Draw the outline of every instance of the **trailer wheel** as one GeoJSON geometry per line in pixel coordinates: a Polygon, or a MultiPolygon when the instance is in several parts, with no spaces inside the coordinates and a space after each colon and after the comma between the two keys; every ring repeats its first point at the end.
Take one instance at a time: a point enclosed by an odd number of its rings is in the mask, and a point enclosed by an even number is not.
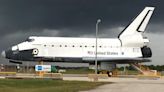
{"type": "Polygon", "coordinates": [[[108,71],[107,73],[109,77],[112,77],[113,74],[112,71],[108,71]]]}

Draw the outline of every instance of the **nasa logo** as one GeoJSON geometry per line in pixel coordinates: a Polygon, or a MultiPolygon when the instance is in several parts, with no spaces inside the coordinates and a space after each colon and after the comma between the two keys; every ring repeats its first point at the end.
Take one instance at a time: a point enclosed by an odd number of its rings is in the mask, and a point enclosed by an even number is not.
{"type": "Polygon", "coordinates": [[[39,51],[38,49],[33,49],[33,50],[32,54],[35,55],[36,55],[40,52],[39,51]]]}

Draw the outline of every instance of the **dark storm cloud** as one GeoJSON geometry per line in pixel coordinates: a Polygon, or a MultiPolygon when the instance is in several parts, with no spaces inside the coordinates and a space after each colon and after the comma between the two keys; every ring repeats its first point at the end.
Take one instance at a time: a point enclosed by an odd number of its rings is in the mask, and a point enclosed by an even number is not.
{"type": "MultiPolygon", "coordinates": [[[[48,29],[55,29],[60,30],[64,37],[69,32],[75,32],[73,36],[81,34],[93,33],[95,27],[95,23],[98,17],[102,19],[101,29],[105,29],[110,28],[114,26],[126,26],[126,24],[136,16],[144,7],[148,5],[151,6],[156,6],[157,8],[155,12],[154,16],[151,22],[154,23],[163,23],[163,19],[164,13],[162,10],[164,9],[163,5],[164,3],[162,0],[161,1],[155,0],[123,0],[125,1],[119,0],[1,0],[0,3],[0,27],[1,35],[4,35],[20,31],[35,31],[40,32],[41,30],[48,29]],[[67,31],[65,33],[65,30],[69,30],[67,31]]],[[[70,36],[72,35],[67,35],[70,36]]]]}
{"type": "MultiPolygon", "coordinates": [[[[159,64],[163,64],[163,59],[161,58],[163,54],[164,47],[164,43],[158,41],[164,38],[164,17],[163,19],[164,13],[164,0],[0,0],[0,43],[1,43],[0,47],[0,51],[5,50],[5,49],[23,41],[29,36],[33,35],[40,36],[65,36],[94,37],[96,20],[101,17],[102,23],[101,21],[100,26],[99,37],[116,37],[123,28],[136,16],[147,6],[155,6],[156,8],[152,18],[146,32],[150,32],[148,34],[152,44],[153,53],[155,54],[153,58],[154,63],[159,64]],[[157,47],[161,46],[161,48],[157,47]]],[[[0,59],[0,61],[4,61],[3,60],[0,59]]]]}

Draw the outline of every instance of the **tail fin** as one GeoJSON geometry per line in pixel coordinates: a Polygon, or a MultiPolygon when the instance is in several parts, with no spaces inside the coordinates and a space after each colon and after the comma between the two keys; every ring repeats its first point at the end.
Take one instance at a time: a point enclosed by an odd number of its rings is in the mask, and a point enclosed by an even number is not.
{"type": "Polygon", "coordinates": [[[133,20],[131,24],[130,24],[120,33],[119,38],[122,38],[124,36],[133,34],[137,32],[144,32],[148,23],[150,18],[152,15],[155,8],[153,7],[145,7],[145,8],[134,20],[134,22],[133,20]]]}
{"type": "Polygon", "coordinates": [[[148,23],[152,15],[155,8],[153,7],[145,7],[145,9],[132,21],[133,22],[129,24],[119,35],[119,39],[124,42],[121,43],[124,44],[124,45],[128,43],[129,42],[137,42],[134,44],[138,44],[136,43],[140,41],[137,39],[143,40],[142,34],[145,30],[148,23]],[[136,37],[138,38],[133,38],[136,37]]]}

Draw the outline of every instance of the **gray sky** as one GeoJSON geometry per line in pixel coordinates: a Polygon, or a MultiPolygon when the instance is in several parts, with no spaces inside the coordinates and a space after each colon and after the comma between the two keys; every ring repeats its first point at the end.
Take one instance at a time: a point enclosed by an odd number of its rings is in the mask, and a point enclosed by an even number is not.
{"type": "Polygon", "coordinates": [[[20,42],[24,40],[28,37],[32,35],[43,36],[61,36],[66,37],[70,36],[79,37],[93,37],[95,33],[95,25],[97,18],[101,18],[102,21],[100,25],[100,29],[99,36],[102,37],[116,37],[129,22],[134,18],[143,10],[145,6],[155,6],[156,8],[151,20],[146,31],[147,35],[151,41],[150,45],[152,48],[153,53],[152,62],[154,64],[164,64],[162,57],[164,56],[163,51],[164,53],[164,42],[162,41],[164,38],[164,10],[164,0],[0,0],[0,43],[1,43],[0,47],[0,51],[20,42]]]}

